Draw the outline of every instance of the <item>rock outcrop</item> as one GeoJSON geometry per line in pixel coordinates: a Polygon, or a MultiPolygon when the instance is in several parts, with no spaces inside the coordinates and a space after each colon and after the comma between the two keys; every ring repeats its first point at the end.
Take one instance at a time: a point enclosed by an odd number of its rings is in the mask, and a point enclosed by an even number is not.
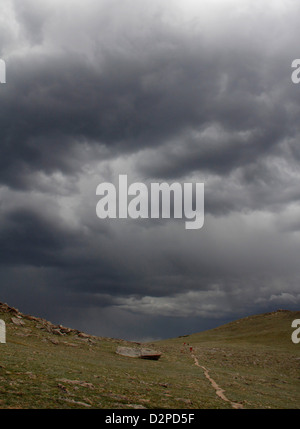
{"type": "Polygon", "coordinates": [[[145,359],[158,360],[162,354],[152,349],[125,347],[121,346],[117,348],[116,353],[120,355],[128,357],[145,359]]]}
{"type": "Polygon", "coordinates": [[[88,341],[91,341],[94,336],[86,334],[76,329],[65,327],[61,325],[57,325],[53,324],[45,319],[21,313],[18,309],[9,306],[5,303],[0,303],[0,313],[7,313],[11,315],[11,321],[14,325],[18,326],[22,326],[26,325],[25,320],[36,322],[35,327],[37,328],[58,336],[63,336],[71,334],[75,334],[80,338],[84,338],[88,341]]]}

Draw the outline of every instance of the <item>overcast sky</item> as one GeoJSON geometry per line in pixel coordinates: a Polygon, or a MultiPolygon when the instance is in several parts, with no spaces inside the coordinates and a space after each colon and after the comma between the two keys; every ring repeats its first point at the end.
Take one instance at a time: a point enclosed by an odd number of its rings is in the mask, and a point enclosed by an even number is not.
{"type": "Polygon", "coordinates": [[[84,0],[0,0],[0,56],[6,63],[7,82],[0,87],[0,300],[29,313],[97,335],[139,340],[164,338],[200,331],[243,316],[284,308],[294,310],[300,307],[300,85],[291,83],[292,61],[300,57],[299,0],[84,0]],[[131,182],[205,183],[205,221],[202,230],[185,230],[183,222],[172,220],[101,220],[96,215],[96,186],[103,182],[117,183],[119,174],[127,174],[131,182]]]}

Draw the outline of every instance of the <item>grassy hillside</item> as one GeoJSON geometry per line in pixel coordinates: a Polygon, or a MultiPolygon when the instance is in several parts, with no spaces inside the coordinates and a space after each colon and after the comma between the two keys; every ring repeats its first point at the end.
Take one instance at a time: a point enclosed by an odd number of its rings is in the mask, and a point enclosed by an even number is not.
{"type": "MultiPolygon", "coordinates": [[[[184,336],[186,342],[189,341],[199,345],[205,342],[215,341],[224,343],[240,345],[244,344],[274,348],[295,351],[296,347],[291,340],[291,334],[293,330],[290,323],[295,319],[300,319],[300,311],[296,312],[285,310],[279,310],[274,312],[250,316],[207,331],[190,335],[184,336]]],[[[174,342],[180,342],[181,340],[179,336],[174,342]]],[[[169,340],[173,342],[174,340],[169,340]]]]}
{"type": "Polygon", "coordinates": [[[138,344],[115,339],[90,336],[75,330],[53,325],[45,320],[25,315],[4,304],[0,304],[0,318],[6,322],[7,334],[7,344],[0,344],[0,408],[157,408],[232,408],[233,403],[245,408],[300,408],[300,344],[296,345],[291,342],[291,321],[300,318],[300,312],[289,312],[281,311],[269,314],[254,316],[233,322],[216,329],[183,337],[146,344],[162,353],[162,357],[157,361],[129,358],[116,354],[117,347],[121,345],[138,347],[138,344]],[[216,394],[216,384],[224,391],[227,401],[216,394]]]}

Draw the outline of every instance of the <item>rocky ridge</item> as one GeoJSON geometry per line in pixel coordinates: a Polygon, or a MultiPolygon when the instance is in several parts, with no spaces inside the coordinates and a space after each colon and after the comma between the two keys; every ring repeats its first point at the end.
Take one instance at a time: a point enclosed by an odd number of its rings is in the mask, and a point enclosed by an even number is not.
{"type": "Polygon", "coordinates": [[[50,322],[45,319],[21,313],[19,310],[4,303],[0,303],[0,313],[7,313],[11,315],[11,321],[14,325],[19,326],[25,326],[25,320],[36,322],[35,327],[42,330],[54,335],[63,336],[67,335],[74,334],[80,338],[85,339],[90,341],[95,337],[91,335],[86,334],[76,329],[65,327],[61,325],[56,325],[50,322]]]}

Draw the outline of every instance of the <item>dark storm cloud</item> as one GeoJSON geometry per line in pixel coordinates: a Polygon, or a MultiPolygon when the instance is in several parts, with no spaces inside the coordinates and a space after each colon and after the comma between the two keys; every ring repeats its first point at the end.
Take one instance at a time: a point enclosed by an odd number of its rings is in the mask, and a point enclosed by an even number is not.
{"type": "MultiPolygon", "coordinates": [[[[1,181],[17,187],[27,186],[28,175],[36,169],[49,173],[59,170],[67,174],[78,172],[82,165],[82,147],[98,145],[107,147],[112,155],[163,146],[162,150],[142,172],[151,176],[179,177],[193,170],[205,170],[226,174],[234,168],[256,161],[292,131],[286,108],[280,97],[272,97],[273,90],[283,82],[270,80],[273,67],[279,68],[278,78],[290,83],[284,56],[280,53],[275,63],[266,64],[266,39],[255,51],[251,41],[238,47],[234,42],[235,35],[228,35],[223,45],[214,44],[209,51],[201,32],[192,37],[187,30],[179,36],[172,25],[163,25],[160,20],[154,21],[145,15],[146,36],[141,28],[126,29],[126,15],[117,35],[105,45],[99,41],[99,47],[91,60],[89,53],[65,46],[60,52],[42,49],[38,53],[30,51],[12,56],[8,61],[9,83],[3,91],[1,103],[1,181]],[[201,131],[214,124],[221,129],[216,141],[201,136],[201,131]],[[179,152],[176,145],[165,146],[165,142],[180,135],[179,152]],[[190,134],[200,133],[199,138],[190,134]],[[247,133],[246,138],[238,133],[247,133]]],[[[24,31],[20,33],[30,45],[47,40],[47,22],[57,18],[49,6],[40,6],[35,2],[15,3],[16,18],[24,31]]],[[[101,39],[94,28],[87,33],[88,41],[101,39]]],[[[76,7],[72,12],[76,18],[76,7]]]]}
{"type": "Polygon", "coordinates": [[[109,52],[104,55],[103,64],[98,68],[88,63],[84,55],[67,53],[59,55],[28,55],[8,61],[10,73],[9,83],[3,92],[1,103],[1,143],[2,181],[12,184],[20,182],[26,175],[26,170],[43,170],[47,173],[57,169],[67,173],[78,169],[76,148],[82,144],[107,146],[113,153],[141,150],[146,147],[162,146],[166,138],[176,135],[183,129],[210,120],[209,114],[205,110],[212,88],[207,88],[207,81],[212,72],[212,60],[205,67],[200,65],[205,58],[200,59],[197,46],[190,54],[185,54],[185,44],[170,40],[171,48],[155,49],[155,45],[160,43],[154,39],[150,42],[154,44],[153,52],[128,59],[109,52]]]}
{"type": "Polygon", "coordinates": [[[257,1],[223,2],[169,1],[165,4],[159,1],[69,1],[3,0],[0,22],[0,54],[7,62],[7,84],[0,86],[0,210],[1,300],[7,299],[11,304],[59,323],[69,323],[94,333],[127,337],[126,326],[133,330],[130,336],[159,336],[159,328],[172,322],[175,331],[180,323],[177,318],[188,319],[193,327],[202,319],[228,318],[281,304],[293,307],[299,305],[298,282],[300,276],[297,257],[299,253],[299,136],[300,91],[291,82],[291,61],[298,56],[298,31],[299,2],[272,1],[266,6],[257,1]],[[116,181],[120,173],[130,174],[137,181],[196,181],[205,183],[205,221],[203,230],[192,233],[177,221],[100,221],[96,216],[96,185],[102,181],[116,181]]]}
{"type": "Polygon", "coordinates": [[[44,266],[60,266],[62,261],[62,254],[66,247],[71,247],[78,244],[78,237],[67,231],[66,227],[61,227],[54,223],[54,220],[48,219],[44,216],[28,209],[24,208],[7,213],[1,220],[0,237],[0,257],[2,265],[21,265],[44,266]]]}

